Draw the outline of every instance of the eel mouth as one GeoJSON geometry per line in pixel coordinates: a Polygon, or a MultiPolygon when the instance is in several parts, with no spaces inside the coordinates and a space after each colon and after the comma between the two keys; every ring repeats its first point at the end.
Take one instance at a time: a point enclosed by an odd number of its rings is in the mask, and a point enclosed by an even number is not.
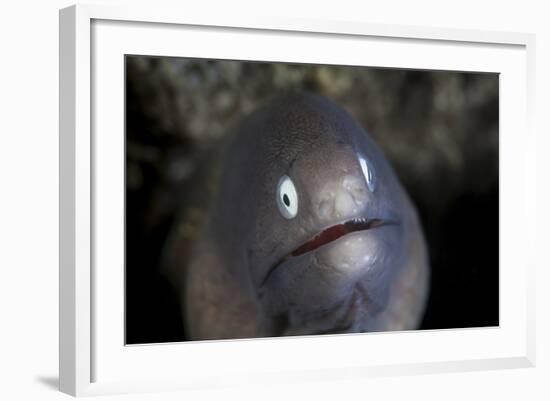
{"type": "Polygon", "coordinates": [[[395,222],[376,218],[371,219],[363,218],[355,218],[338,224],[328,227],[317,234],[312,238],[282,258],[274,265],[270,268],[262,283],[262,287],[274,271],[284,262],[293,257],[299,256],[315,250],[348,234],[355,232],[373,229],[387,225],[396,224],[395,222]]]}
{"type": "Polygon", "coordinates": [[[357,218],[326,228],[311,239],[291,252],[287,257],[294,256],[298,256],[311,251],[336,240],[352,232],[362,231],[380,227],[389,223],[379,219],[357,218]]]}

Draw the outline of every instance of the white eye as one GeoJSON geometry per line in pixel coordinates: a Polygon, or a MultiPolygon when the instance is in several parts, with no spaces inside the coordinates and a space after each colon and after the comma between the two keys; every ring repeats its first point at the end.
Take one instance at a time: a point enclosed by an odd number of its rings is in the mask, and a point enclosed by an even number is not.
{"type": "Polygon", "coordinates": [[[368,189],[372,192],[374,192],[376,185],[376,181],[375,172],[374,168],[368,159],[362,155],[363,154],[358,153],[358,158],[368,189]]]}
{"type": "Polygon", "coordinates": [[[287,219],[292,219],[297,215],[298,209],[298,198],[295,186],[290,177],[285,175],[280,178],[278,183],[277,190],[276,199],[279,210],[283,216],[287,219]]]}

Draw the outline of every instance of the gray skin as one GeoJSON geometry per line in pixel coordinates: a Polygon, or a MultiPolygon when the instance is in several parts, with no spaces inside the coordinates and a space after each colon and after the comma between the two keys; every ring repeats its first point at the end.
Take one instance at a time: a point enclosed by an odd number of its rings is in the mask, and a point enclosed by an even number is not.
{"type": "Polygon", "coordinates": [[[180,266],[184,325],[187,337],[192,340],[416,329],[424,311],[428,283],[428,264],[424,239],[416,211],[386,159],[370,137],[345,111],[326,99],[312,94],[290,94],[275,100],[246,119],[237,129],[223,161],[208,219],[191,253],[191,262],[175,259],[180,266]],[[327,228],[358,218],[383,224],[348,233],[313,250],[294,257],[292,252],[327,228]],[[276,203],[278,182],[285,174],[293,181],[298,197],[298,210],[295,218],[285,218],[276,203]],[[374,180],[374,188],[369,188],[357,155],[367,158],[374,180]]]}

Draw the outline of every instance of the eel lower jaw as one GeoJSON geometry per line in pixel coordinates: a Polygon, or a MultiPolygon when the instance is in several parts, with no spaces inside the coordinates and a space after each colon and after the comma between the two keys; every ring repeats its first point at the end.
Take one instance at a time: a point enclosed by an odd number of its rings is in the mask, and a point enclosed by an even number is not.
{"type": "Polygon", "coordinates": [[[276,269],[280,265],[291,258],[300,256],[310,252],[312,252],[323,246],[335,241],[349,234],[357,232],[375,229],[384,226],[398,224],[393,221],[375,218],[371,219],[363,218],[354,218],[344,222],[328,227],[317,234],[312,238],[283,257],[270,268],[262,283],[262,287],[276,269]]]}

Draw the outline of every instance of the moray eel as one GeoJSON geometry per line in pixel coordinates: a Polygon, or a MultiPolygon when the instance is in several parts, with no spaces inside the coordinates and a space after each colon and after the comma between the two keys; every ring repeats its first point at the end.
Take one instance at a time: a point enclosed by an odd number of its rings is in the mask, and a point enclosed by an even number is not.
{"type": "Polygon", "coordinates": [[[206,223],[195,244],[189,260],[173,259],[181,267],[178,274],[182,289],[183,318],[187,338],[192,340],[416,329],[424,312],[429,274],[425,241],[416,211],[385,157],[367,133],[344,110],[325,98],[307,93],[292,93],[276,99],[244,120],[238,127],[224,158],[206,223]]]}

